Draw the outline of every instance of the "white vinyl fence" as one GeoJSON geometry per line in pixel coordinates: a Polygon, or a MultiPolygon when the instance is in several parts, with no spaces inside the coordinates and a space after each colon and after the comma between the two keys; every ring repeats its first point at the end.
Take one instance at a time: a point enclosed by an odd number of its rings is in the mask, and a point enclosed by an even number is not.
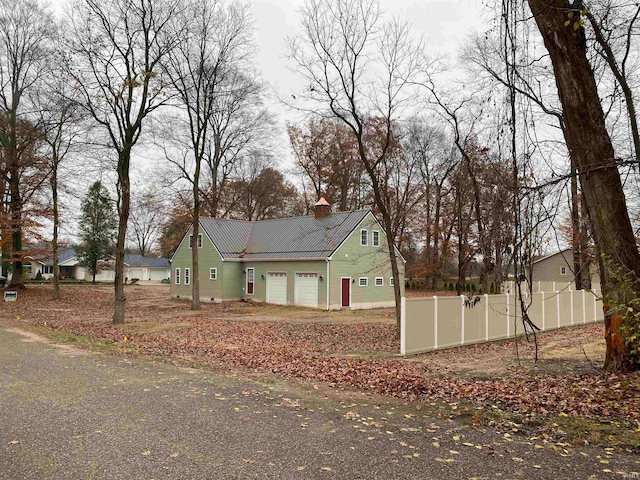
{"type": "MultiPolygon", "coordinates": [[[[466,345],[511,338],[523,334],[522,315],[518,295],[507,293],[496,295],[483,295],[469,298],[465,296],[444,297],[402,298],[401,309],[401,355],[413,354],[466,345]]],[[[530,295],[530,305],[527,311],[530,319],[543,331],[569,326],[602,321],[604,317],[601,301],[596,300],[596,293],[583,290],[567,290],[558,292],[541,292],[530,295]]]]}
{"type": "MultiPolygon", "coordinates": [[[[574,282],[565,282],[543,281],[533,281],[531,289],[533,293],[548,292],[554,292],[572,290],[576,290],[574,282]]],[[[502,292],[509,293],[516,293],[516,285],[514,281],[507,281],[502,284],[502,292]]],[[[591,290],[601,292],[600,283],[596,282],[592,284],[591,290]]],[[[525,290],[529,288],[523,282],[522,288],[525,290]]]]}

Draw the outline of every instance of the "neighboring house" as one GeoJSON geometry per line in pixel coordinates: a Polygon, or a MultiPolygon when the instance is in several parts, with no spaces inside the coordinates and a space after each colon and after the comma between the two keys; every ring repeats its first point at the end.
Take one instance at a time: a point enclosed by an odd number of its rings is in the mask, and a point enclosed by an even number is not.
{"type": "MultiPolygon", "coordinates": [[[[129,279],[136,278],[142,281],[170,279],[171,270],[168,259],[155,257],[145,257],[135,254],[125,254],[125,277],[129,279]]],[[[79,265],[79,261],[73,248],[61,248],[58,255],[60,279],[92,280],[92,273],[83,266],[79,265]]],[[[50,254],[39,254],[28,258],[30,263],[25,263],[25,269],[30,279],[35,279],[39,271],[44,279],[49,279],[53,277],[53,261],[50,254]]],[[[115,275],[113,261],[99,262],[100,271],[96,276],[96,281],[107,282],[113,282],[115,275]]]]}
{"type": "Polygon", "coordinates": [[[124,259],[126,272],[125,275],[128,279],[137,278],[142,281],[159,281],[171,278],[171,264],[166,258],[152,257],[144,257],[138,254],[126,254],[124,259]]]}
{"type": "MultiPolygon", "coordinates": [[[[199,247],[199,274],[201,300],[217,302],[242,299],[285,305],[298,305],[324,309],[389,307],[395,305],[390,261],[383,229],[369,210],[331,213],[331,206],[322,198],[316,205],[316,215],[258,222],[209,218],[200,218],[200,234],[194,243],[191,227],[177,248],[171,261],[172,267],[171,296],[175,298],[191,298],[192,264],[192,247],[199,247]]],[[[396,248],[400,273],[400,286],[404,292],[404,261],[396,248]]]]}
{"type": "MultiPolygon", "coordinates": [[[[78,260],[75,252],[73,248],[65,247],[58,250],[58,261],[60,276],[61,279],[68,279],[84,280],[87,275],[86,270],[78,264],[78,260]]],[[[49,279],[53,277],[53,260],[51,254],[39,254],[32,257],[28,257],[29,263],[25,263],[26,271],[30,279],[35,279],[39,271],[44,279],[49,279]]]]}
{"type": "MultiPolygon", "coordinates": [[[[573,263],[573,250],[569,248],[540,258],[532,263],[532,273],[530,276],[534,282],[542,281],[555,282],[574,282],[573,263]]],[[[600,284],[597,266],[594,262],[590,262],[589,267],[592,283],[600,284]]]]}

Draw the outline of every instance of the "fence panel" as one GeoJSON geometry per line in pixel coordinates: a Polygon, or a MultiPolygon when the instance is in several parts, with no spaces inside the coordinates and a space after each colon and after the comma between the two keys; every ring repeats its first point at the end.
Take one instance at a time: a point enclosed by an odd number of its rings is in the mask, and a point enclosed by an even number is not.
{"type": "Polygon", "coordinates": [[[502,294],[504,295],[494,295],[490,296],[488,301],[489,315],[489,331],[488,336],[489,340],[497,340],[507,338],[510,327],[509,328],[509,323],[507,299],[510,296],[502,294]]]}
{"type": "Polygon", "coordinates": [[[462,304],[461,297],[440,297],[438,300],[438,316],[436,320],[437,324],[437,344],[438,348],[444,348],[461,345],[462,331],[462,323],[461,314],[462,304]]]}
{"type": "Polygon", "coordinates": [[[482,342],[486,341],[487,321],[486,315],[488,303],[488,296],[483,295],[479,297],[479,302],[474,305],[470,305],[464,308],[464,344],[469,344],[482,342]]]}
{"type": "Polygon", "coordinates": [[[527,311],[530,319],[535,325],[544,330],[544,303],[543,299],[545,294],[542,292],[540,293],[534,293],[531,297],[531,302],[527,311]]]}
{"type": "Polygon", "coordinates": [[[404,345],[405,349],[405,353],[416,353],[429,351],[435,349],[435,339],[434,326],[435,320],[434,313],[434,305],[437,301],[437,298],[428,298],[412,299],[407,300],[405,306],[405,317],[413,320],[409,322],[405,322],[405,340],[404,345]]]}
{"type": "Polygon", "coordinates": [[[567,326],[571,325],[572,296],[572,291],[562,291],[558,293],[559,309],[560,326],[567,326]]]}

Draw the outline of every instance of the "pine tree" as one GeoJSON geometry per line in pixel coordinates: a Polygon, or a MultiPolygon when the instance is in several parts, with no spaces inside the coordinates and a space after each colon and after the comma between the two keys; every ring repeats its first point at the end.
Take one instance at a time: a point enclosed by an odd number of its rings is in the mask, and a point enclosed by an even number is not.
{"type": "Polygon", "coordinates": [[[108,191],[98,180],[90,188],[82,203],[82,214],[80,222],[81,245],[75,248],[80,265],[92,271],[92,282],[95,283],[95,278],[98,271],[98,262],[108,258],[111,254],[111,249],[114,240],[117,222],[112,203],[108,191]]]}

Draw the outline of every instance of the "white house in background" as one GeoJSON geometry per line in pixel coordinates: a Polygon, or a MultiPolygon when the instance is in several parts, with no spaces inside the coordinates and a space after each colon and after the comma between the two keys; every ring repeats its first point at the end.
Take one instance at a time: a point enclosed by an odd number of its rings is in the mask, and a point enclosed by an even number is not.
{"type": "MultiPolygon", "coordinates": [[[[170,278],[171,272],[170,262],[166,258],[150,257],[144,257],[138,254],[125,254],[125,270],[124,274],[127,279],[137,278],[141,281],[159,281],[170,278]]],[[[73,248],[64,248],[59,251],[58,259],[60,279],[92,280],[92,273],[87,269],[79,265],[79,261],[73,248]]],[[[40,271],[43,279],[49,279],[53,277],[53,262],[51,255],[39,254],[28,258],[30,263],[25,263],[25,269],[29,279],[35,279],[40,271]]],[[[105,282],[113,282],[115,277],[113,260],[101,262],[101,270],[96,276],[96,281],[105,282]]]]}
{"type": "MultiPolygon", "coordinates": [[[[60,276],[61,279],[68,279],[85,280],[87,276],[85,268],[79,265],[76,254],[73,248],[68,247],[66,248],[61,248],[58,253],[58,260],[60,276]]],[[[23,264],[26,273],[30,279],[35,279],[40,272],[43,279],[49,279],[53,277],[53,260],[50,254],[38,254],[31,256],[27,256],[28,261],[23,264]]]]}

